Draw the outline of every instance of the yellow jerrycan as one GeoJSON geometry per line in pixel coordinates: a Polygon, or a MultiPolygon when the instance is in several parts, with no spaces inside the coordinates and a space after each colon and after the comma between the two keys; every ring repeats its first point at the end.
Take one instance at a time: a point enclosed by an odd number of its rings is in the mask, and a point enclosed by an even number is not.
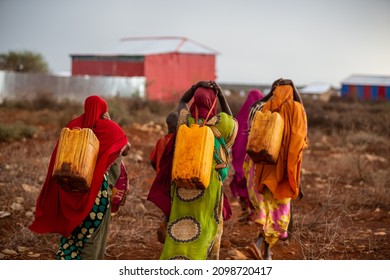
{"type": "Polygon", "coordinates": [[[91,129],[87,128],[82,129],[78,128],[71,129],[67,128],[63,128],[60,134],[54,167],[52,177],[62,189],[69,192],[83,192],[88,191],[91,185],[99,150],[99,141],[94,133],[91,129]]]}
{"type": "Polygon", "coordinates": [[[275,164],[278,158],[280,149],[282,143],[284,127],[284,122],[282,118],[278,112],[273,112],[267,111],[263,113],[262,111],[257,111],[253,119],[251,124],[251,128],[249,133],[247,147],[247,153],[252,160],[256,163],[264,163],[275,164]]]}
{"type": "Polygon", "coordinates": [[[176,142],[175,146],[172,170],[172,181],[179,187],[188,188],[205,189],[209,186],[212,166],[214,147],[214,135],[211,129],[207,126],[201,126],[197,124],[193,124],[188,127],[185,123],[179,126],[176,137],[176,142]]]}

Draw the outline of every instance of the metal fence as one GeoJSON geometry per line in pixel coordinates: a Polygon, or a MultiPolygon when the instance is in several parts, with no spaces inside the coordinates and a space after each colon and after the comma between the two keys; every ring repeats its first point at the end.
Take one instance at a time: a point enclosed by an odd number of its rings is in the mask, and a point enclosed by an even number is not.
{"type": "Polygon", "coordinates": [[[119,77],[91,76],[57,76],[40,74],[22,73],[4,71],[0,71],[0,104],[7,100],[20,100],[33,99],[41,95],[50,95],[55,99],[60,101],[65,99],[79,101],[84,101],[86,97],[92,94],[108,97],[120,96],[121,97],[136,97],[146,98],[145,93],[146,81],[145,77],[119,77]]]}

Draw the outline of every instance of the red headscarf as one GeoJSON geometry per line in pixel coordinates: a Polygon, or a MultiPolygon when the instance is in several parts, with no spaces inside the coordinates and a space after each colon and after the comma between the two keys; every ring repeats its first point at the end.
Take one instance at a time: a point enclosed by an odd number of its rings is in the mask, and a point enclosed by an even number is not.
{"type": "Polygon", "coordinates": [[[124,132],[119,125],[112,121],[105,119],[101,119],[102,114],[108,111],[107,103],[103,99],[98,96],[90,96],[85,101],[83,114],[68,123],[67,127],[71,129],[75,127],[85,128],[89,127],[93,130],[99,141],[99,152],[90,189],[87,193],[71,193],[63,191],[53,179],[52,176],[58,144],[57,142],[52,154],[45,182],[37,199],[36,207],[35,220],[29,227],[33,232],[40,233],[59,233],[67,237],[85,218],[90,212],[101,186],[104,174],[113,163],[126,145],[128,141],[124,132]]]}
{"type": "MultiPolygon", "coordinates": [[[[213,89],[206,88],[202,87],[200,87],[195,91],[193,99],[195,99],[194,100],[190,108],[190,112],[193,117],[196,117],[196,107],[198,111],[198,117],[202,119],[206,118],[209,112],[212,107],[214,101],[217,97],[213,89]]],[[[217,110],[215,105],[209,116],[209,118],[210,118],[216,115],[217,110]]]]}

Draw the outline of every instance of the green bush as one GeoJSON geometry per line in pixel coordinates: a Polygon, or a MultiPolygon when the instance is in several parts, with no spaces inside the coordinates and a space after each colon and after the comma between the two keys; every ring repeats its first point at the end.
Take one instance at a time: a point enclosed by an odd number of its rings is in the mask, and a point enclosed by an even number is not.
{"type": "Polygon", "coordinates": [[[4,124],[0,124],[0,142],[8,142],[16,140],[20,140],[26,138],[31,138],[35,135],[36,131],[36,128],[32,126],[25,125],[24,123],[20,122],[16,122],[15,124],[9,125],[4,124]]]}
{"type": "Polygon", "coordinates": [[[7,53],[0,53],[0,70],[12,71],[19,72],[44,73],[48,73],[49,69],[48,65],[43,56],[39,53],[28,51],[11,51],[7,53]]]}

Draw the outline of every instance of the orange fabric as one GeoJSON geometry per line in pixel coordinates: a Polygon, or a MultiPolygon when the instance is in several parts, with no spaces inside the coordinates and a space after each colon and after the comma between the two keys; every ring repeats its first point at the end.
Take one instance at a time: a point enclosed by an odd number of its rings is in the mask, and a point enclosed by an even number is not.
{"type": "Polygon", "coordinates": [[[157,142],[149,157],[150,160],[156,164],[156,174],[158,173],[160,169],[159,167],[162,155],[167,144],[171,138],[172,138],[173,134],[166,134],[166,135],[160,138],[157,142]]]}
{"type": "Polygon", "coordinates": [[[271,191],[276,199],[295,198],[299,195],[299,191],[303,149],[308,146],[307,137],[307,123],[306,114],[302,104],[293,100],[293,88],[289,85],[281,85],[276,88],[273,93],[273,97],[264,104],[262,111],[279,112],[284,121],[284,132],[282,144],[278,160],[275,165],[265,164],[256,164],[256,178],[259,191],[263,192],[266,185],[271,191]]]}

